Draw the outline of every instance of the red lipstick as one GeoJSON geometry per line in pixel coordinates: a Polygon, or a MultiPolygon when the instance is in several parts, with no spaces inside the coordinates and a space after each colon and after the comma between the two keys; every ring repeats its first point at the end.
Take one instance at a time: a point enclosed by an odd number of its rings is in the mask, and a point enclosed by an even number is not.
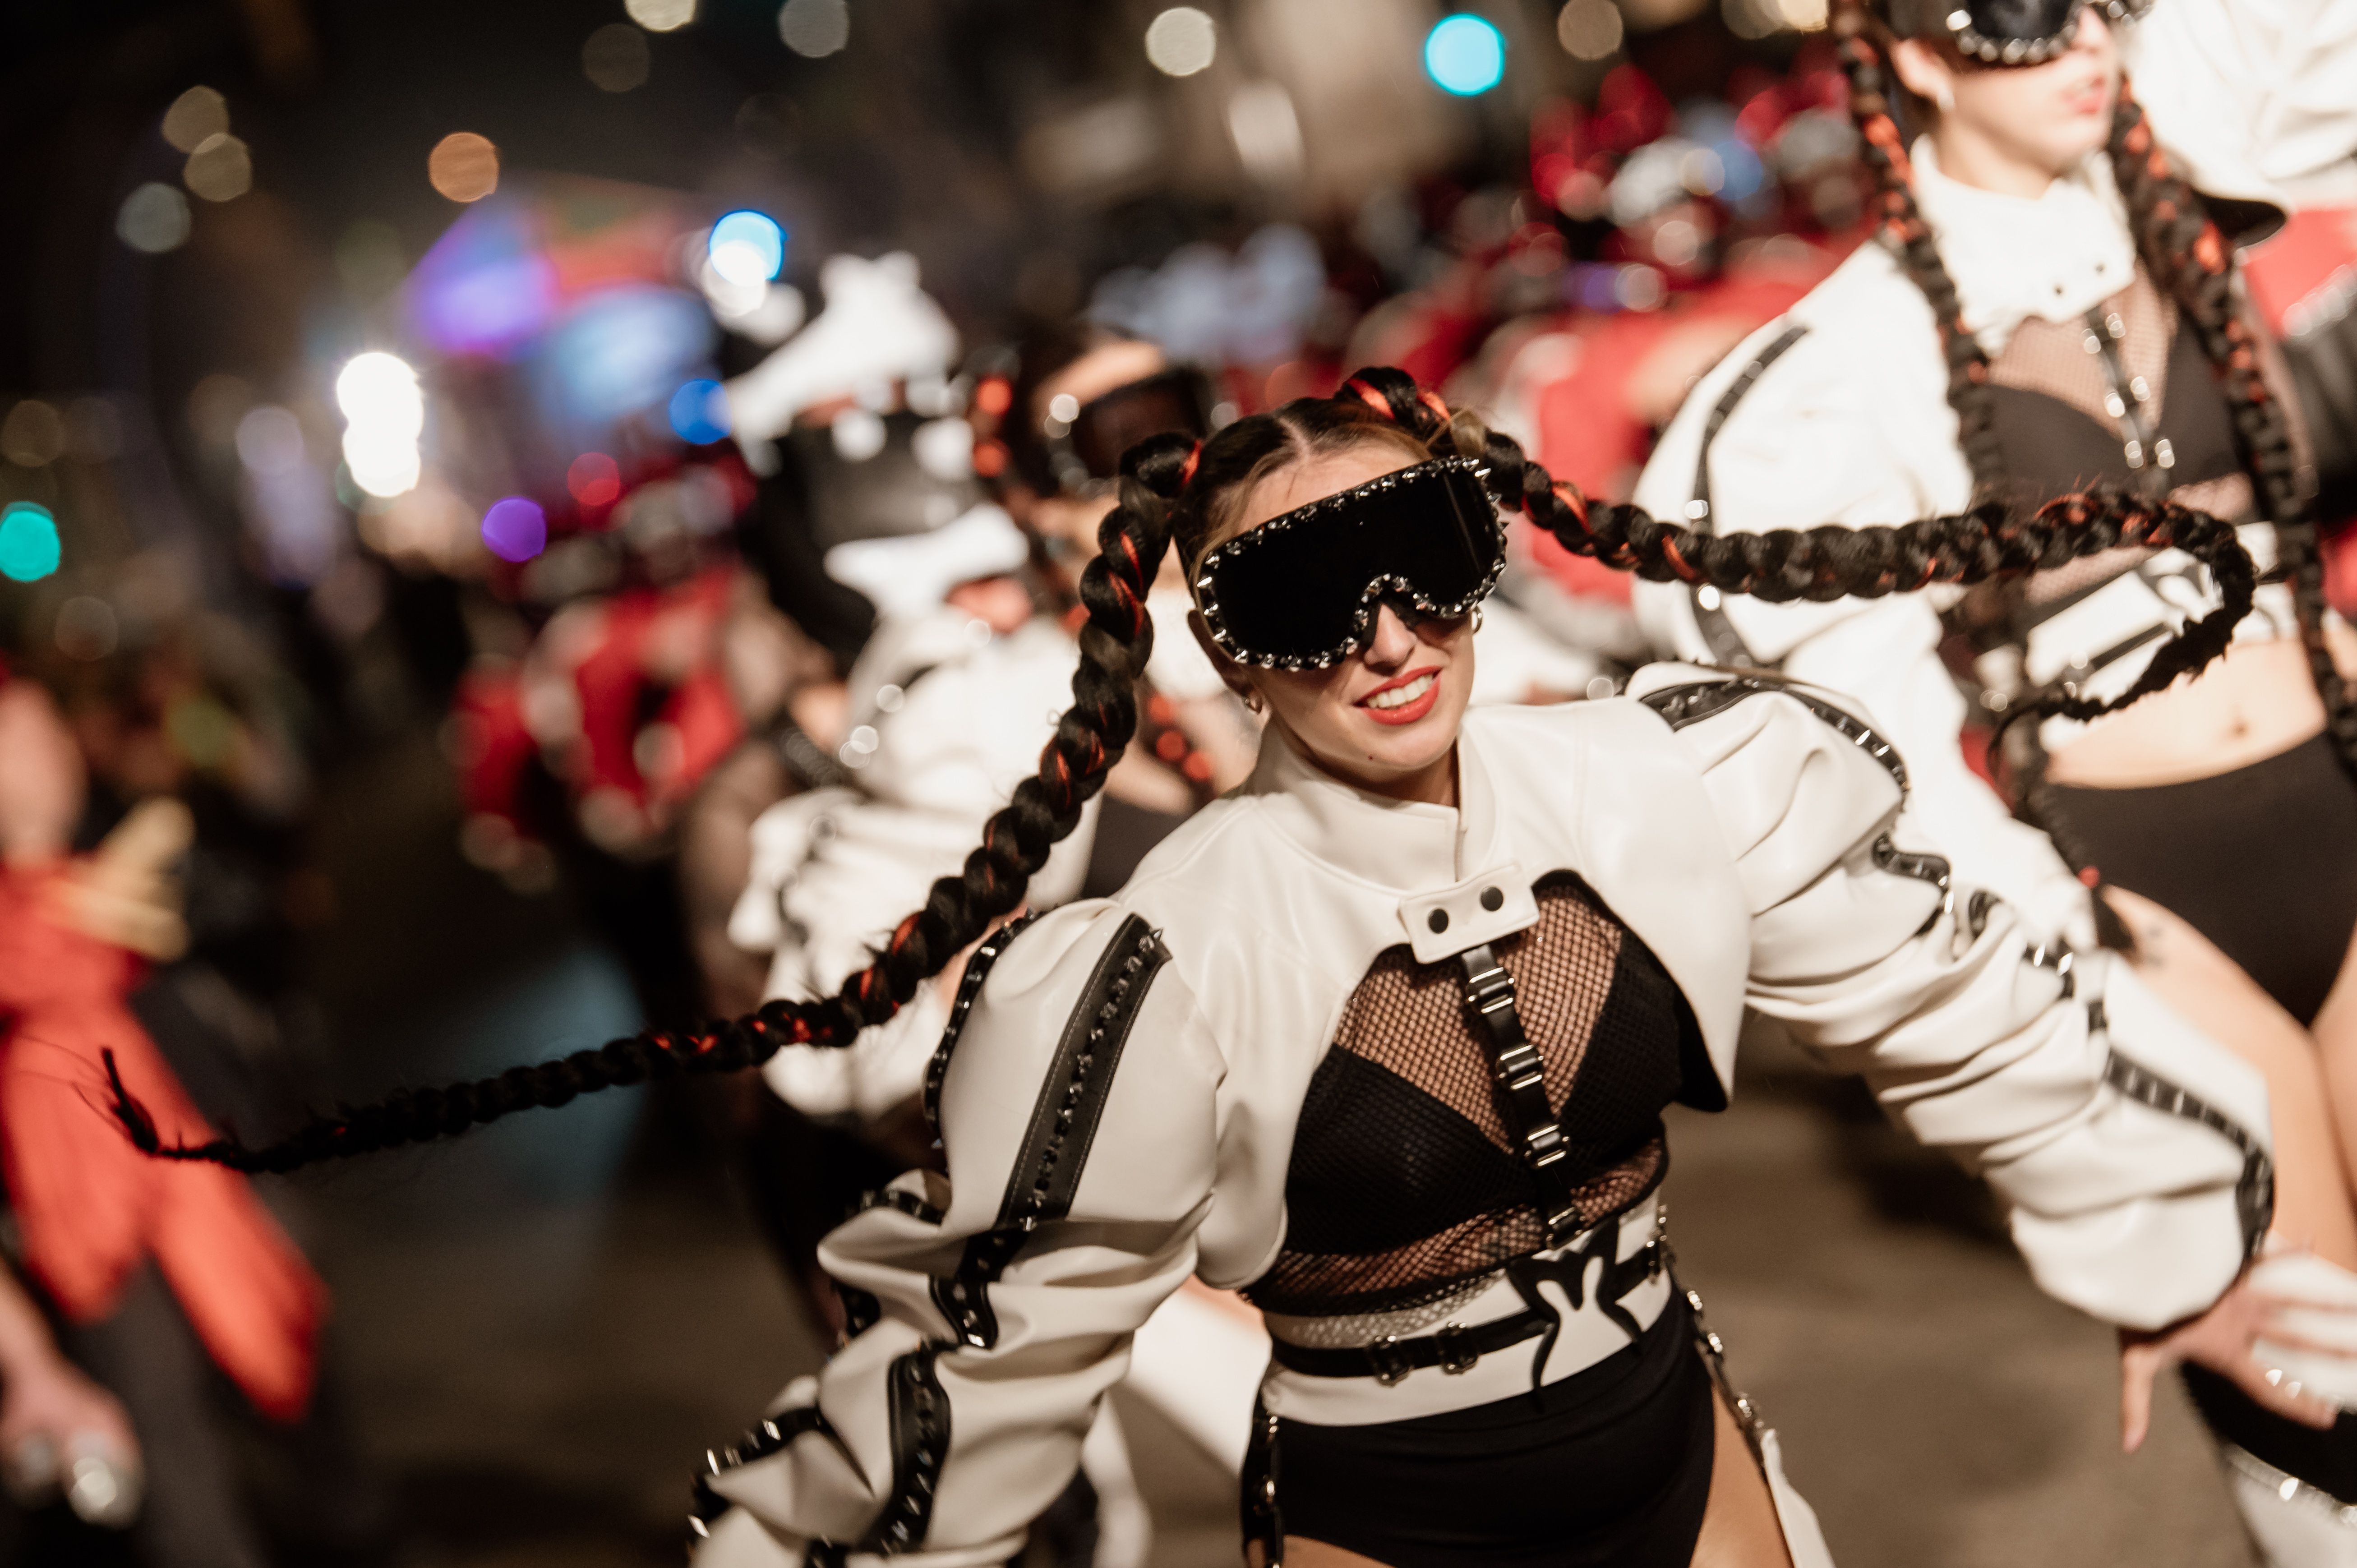
{"type": "Polygon", "coordinates": [[[1403,674],[1370,691],[1354,703],[1376,723],[1395,726],[1403,726],[1414,724],[1428,714],[1437,703],[1440,683],[1438,669],[1430,667],[1403,674]],[[1421,695],[1398,706],[1377,708],[1367,705],[1372,698],[1422,681],[1428,677],[1431,682],[1421,695]]]}

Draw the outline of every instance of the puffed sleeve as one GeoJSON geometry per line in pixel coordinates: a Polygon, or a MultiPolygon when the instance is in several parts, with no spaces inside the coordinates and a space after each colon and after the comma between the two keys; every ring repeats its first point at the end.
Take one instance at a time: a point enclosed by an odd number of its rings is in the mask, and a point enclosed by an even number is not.
{"type": "Polygon", "coordinates": [[[1753,1025],[1780,1028],[1833,1069],[1862,1077],[1892,1119],[1924,1144],[1944,1150],[1987,1181],[2008,1209],[2011,1233],[2043,1289],[2115,1324],[2152,1328],[2206,1307],[2231,1283],[2266,1229],[2271,1208],[2266,1087],[2257,1073],[2169,1013],[2114,955],[2036,945],[2003,901],[1955,883],[1945,862],[1926,850],[1906,807],[1906,764],[1848,700],[1788,682],[1653,665],[1631,689],[1672,723],[1697,759],[1749,900],[1753,931],[1748,1004],[1753,1025]]]}
{"type": "MultiPolygon", "coordinates": [[[[1755,333],[1697,386],[1665,435],[1637,489],[1636,501],[1656,517],[1687,519],[1706,449],[1710,471],[1708,513],[1695,524],[1721,533],[1891,523],[1961,510],[1972,493],[1935,358],[1909,350],[1937,340],[1927,306],[1875,246],[1846,262],[1815,316],[1797,312],[1755,333]],[[1740,396],[1745,371],[1794,332],[1740,396]]],[[[2003,896],[2041,934],[2093,943],[2089,897],[2044,834],[2017,821],[1966,762],[1962,739],[1967,707],[1938,651],[1943,634],[1935,594],[1782,604],[1730,596],[1711,607],[1742,639],[1739,650],[1713,648],[1700,625],[1694,590],[1682,584],[1639,583],[1634,596],[1641,625],[1663,658],[1778,668],[1793,678],[1842,690],[1879,717],[1910,766],[1917,819],[1934,847],[1975,884],[2003,896]]]]}
{"type": "MultiPolygon", "coordinates": [[[[944,663],[909,683],[896,711],[868,714],[869,746],[855,788],[790,797],[756,821],[754,874],[731,921],[732,939],[773,956],[765,995],[800,1001],[834,993],[847,975],[866,966],[906,914],[923,906],[933,880],[958,871],[991,814],[1006,804],[1017,784],[1033,772],[1069,693],[1072,656],[1069,641],[1047,624],[944,663]]],[[[866,1032],[848,1051],[791,1047],[775,1055],[764,1074],[772,1090],[807,1114],[877,1116],[915,1092],[945,1017],[930,986],[891,1022],[866,1032]]],[[[1096,806],[1092,801],[1079,828],[1058,845],[1028,890],[1034,908],[1049,908],[1078,893],[1092,842],[1096,806]]]]}
{"type": "Polygon", "coordinates": [[[2357,193],[2357,173],[2349,164],[2357,148],[2357,10],[2341,0],[2166,0],[2129,32],[2126,53],[2134,88],[2162,142],[2186,164],[2198,185],[2217,194],[2304,205],[2347,201],[2357,193]]]}
{"type": "Polygon", "coordinates": [[[1211,1202],[1222,1056],[1154,929],[1114,904],[1070,905],[981,950],[962,990],[936,1083],[947,1175],[906,1174],[826,1240],[820,1256],[864,1326],[816,1377],[797,1380],[740,1446],[715,1456],[702,1514],[699,1568],[733,1568],[852,1553],[883,1553],[937,1568],[1005,1563],[1019,1553],[1028,1527],[1071,1479],[1098,1400],[1125,1372],[1133,1334],[1196,1267],[1196,1232],[1211,1202]]]}

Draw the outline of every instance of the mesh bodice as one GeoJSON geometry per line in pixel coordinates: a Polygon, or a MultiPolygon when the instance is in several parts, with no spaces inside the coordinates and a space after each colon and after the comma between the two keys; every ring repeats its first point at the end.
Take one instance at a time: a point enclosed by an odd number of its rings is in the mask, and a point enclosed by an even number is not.
{"type": "MultiPolygon", "coordinates": [[[[1246,1293],[1267,1311],[1308,1316],[1413,1306],[1547,1245],[1529,1170],[1514,1149],[1497,1103],[1487,1053],[1467,1013],[1457,963],[1418,964],[1404,944],[1381,954],[1345,1005],[1332,1047],[1310,1082],[1287,1174],[1287,1240],[1275,1265],[1246,1293]]],[[[1537,886],[1538,923],[1493,947],[1515,983],[1523,1026],[1545,1059],[1545,1089],[1571,1147],[1583,1219],[1589,1226],[1626,1209],[1652,1189],[1667,1165],[1660,1113],[1680,1092],[1684,1063],[1700,1052],[1690,1011],[1659,961],[1576,875],[1558,874],[1537,886]]]]}
{"type": "MultiPolygon", "coordinates": [[[[2234,521],[2250,514],[2253,498],[2247,477],[2241,472],[2225,400],[2195,334],[2179,331],[2179,312],[2139,267],[2130,286],[2104,304],[2097,313],[2108,323],[2092,352],[2090,324],[2029,318],[2018,327],[1990,367],[1996,429],[2005,447],[2008,480],[2029,506],[2100,483],[2158,492],[2234,521]],[[2166,441],[2173,460],[2165,471],[2152,456],[2136,470],[2126,464],[2119,416],[2139,385],[2147,392],[2142,410],[2155,435],[2166,441]],[[2105,346],[2115,358],[2127,399],[2115,406],[2105,346]]],[[[2133,563],[2095,556],[2040,575],[2032,601],[2073,590],[2063,579],[2100,581],[2133,563]]]]}

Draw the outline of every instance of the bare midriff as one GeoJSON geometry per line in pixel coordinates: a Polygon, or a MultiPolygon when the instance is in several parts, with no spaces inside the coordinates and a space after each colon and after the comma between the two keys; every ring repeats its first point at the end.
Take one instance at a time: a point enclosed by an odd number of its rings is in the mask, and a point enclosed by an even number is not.
{"type": "MultiPolygon", "coordinates": [[[[2323,732],[2326,715],[2302,646],[2293,639],[2237,644],[2201,675],[2102,720],[2050,756],[2046,776],[2052,783],[2116,789],[2163,785],[2216,777],[2281,754],[2323,732]]],[[[2357,668],[2357,633],[2335,624],[2330,634],[2336,660],[2344,671],[2357,668]]]]}

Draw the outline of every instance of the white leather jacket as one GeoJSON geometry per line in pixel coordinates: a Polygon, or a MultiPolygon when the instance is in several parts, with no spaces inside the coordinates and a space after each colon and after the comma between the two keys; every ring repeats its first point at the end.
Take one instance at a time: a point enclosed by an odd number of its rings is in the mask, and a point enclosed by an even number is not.
{"type": "MultiPolygon", "coordinates": [[[[1023,929],[970,979],[936,1079],[948,1176],[909,1173],[826,1240],[822,1258],[839,1281],[874,1298],[878,1318],[716,1464],[709,1563],[775,1562],[819,1541],[948,1567],[1006,1562],[1071,1472],[1095,1401],[1122,1373],[1132,1333],[1191,1273],[1219,1287],[1249,1286],[1285,1243],[1286,1169],[1307,1088],[1351,994],[1380,954],[1404,946],[1429,963],[1528,926],[1540,877],[1574,871],[1653,952],[1689,1003],[1709,1059],[1703,1098],[1725,1098],[1739,1036],[1782,1029],[1835,1069],[1860,1074],[1902,1127],[1984,1176],[2008,1208],[2013,1235],[2044,1288],[2118,1324],[2154,1326],[2206,1306],[2233,1281],[2264,1218],[2266,1090],[2257,1075],[2168,1015],[2108,953],[2066,961],[2029,943],[2007,908],[1943,883],[1938,865],[1893,847],[1919,842],[1904,806],[1903,768],[1874,732],[1818,693],[1667,664],[1641,671],[1631,698],[1470,713],[1458,745],[1459,808],[1383,800],[1340,784],[1273,736],[1250,782],[1178,828],[1115,898],[1070,904],[1023,929]]],[[[1530,1358],[1498,1354],[1456,1374],[1429,1366],[1394,1382],[1272,1372],[1263,1391],[1270,1409],[1327,1423],[1369,1423],[1487,1402],[1530,1387],[1530,1358]]],[[[1629,1340],[1568,1324],[1544,1376],[1564,1377],[1629,1340]]],[[[1487,1295],[1455,1311],[1469,1326],[1496,1308],[1487,1295]]]]}

